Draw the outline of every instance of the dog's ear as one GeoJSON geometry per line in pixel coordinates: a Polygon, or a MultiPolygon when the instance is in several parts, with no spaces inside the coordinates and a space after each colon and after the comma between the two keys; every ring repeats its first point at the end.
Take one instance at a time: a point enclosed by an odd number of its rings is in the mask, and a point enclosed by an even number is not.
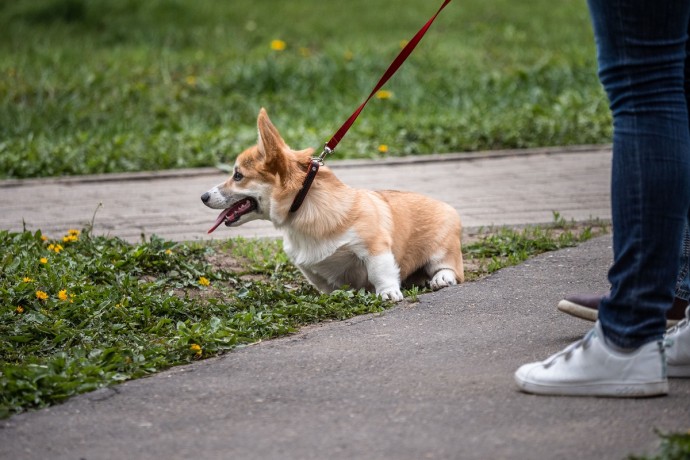
{"type": "Polygon", "coordinates": [[[257,145],[258,149],[259,157],[264,163],[267,169],[273,173],[278,175],[282,183],[286,183],[289,175],[289,169],[287,153],[289,149],[277,130],[270,120],[265,109],[261,108],[257,121],[258,129],[258,141],[257,145]]]}
{"type": "Polygon", "coordinates": [[[283,152],[283,150],[287,148],[287,146],[277,130],[269,118],[265,109],[261,108],[257,121],[258,131],[258,150],[261,158],[265,161],[270,161],[272,157],[283,152]]]}

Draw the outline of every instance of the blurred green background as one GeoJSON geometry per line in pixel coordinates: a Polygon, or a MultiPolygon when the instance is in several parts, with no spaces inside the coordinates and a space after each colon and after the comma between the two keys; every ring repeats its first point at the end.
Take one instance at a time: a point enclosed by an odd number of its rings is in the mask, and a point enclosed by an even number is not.
{"type": "MultiPolygon", "coordinates": [[[[204,166],[231,162],[240,151],[255,142],[258,109],[265,106],[274,122],[292,148],[320,147],[364,99],[401,47],[439,7],[442,1],[415,0],[338,2],[319,0],[0,0],[0,177],[30,177],[204,166]],[[284,49],[275,49],[276,40],[282,41],[284,49]]],[[[354,158],[609,142],[611,131],[607,102],[596,76],[595,50],[585,1],[579,0],[454,0],[442,13],[410,59],[386,86],[391,97],[371,101],[335,154],[339,158],[354,158]]]]}

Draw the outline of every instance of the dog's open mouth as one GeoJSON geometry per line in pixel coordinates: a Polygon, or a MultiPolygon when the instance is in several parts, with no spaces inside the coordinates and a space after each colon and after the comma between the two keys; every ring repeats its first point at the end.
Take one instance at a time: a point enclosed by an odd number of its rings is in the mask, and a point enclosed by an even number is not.
{"type": "Polygon", "coordinates": [[[229,226],[240,219],[241,216],[257,209],[258,208],[258,204],[253,198],[247,197],[235,203],[229,208],[225,209],[220,213],[211,229],[209,229],[207,233],[211,233],[224,222],[226,226],[229,226]]]}

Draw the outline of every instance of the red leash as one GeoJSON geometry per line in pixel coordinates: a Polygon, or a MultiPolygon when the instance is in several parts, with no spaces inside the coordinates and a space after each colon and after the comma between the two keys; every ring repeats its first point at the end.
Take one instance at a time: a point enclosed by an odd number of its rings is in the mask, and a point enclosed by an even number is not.
{"type": "Polygon", "coordinates": [[[436,18],[451,0],[445,0],[440,8],[406,45],[397,56],[378,82],[367,98],[354,112],[337,131],[330,140],[326,143],[323,151],[319,157],[311,159],[309,170],[301,188],[291,206],[290,212],[295,212],[299,209],[311,186],[315,178],[319,168],[328,154],[332,153],[353,124],[361,112],[369,101],[400,67],[409,56],[426,33],[436,18]]]}

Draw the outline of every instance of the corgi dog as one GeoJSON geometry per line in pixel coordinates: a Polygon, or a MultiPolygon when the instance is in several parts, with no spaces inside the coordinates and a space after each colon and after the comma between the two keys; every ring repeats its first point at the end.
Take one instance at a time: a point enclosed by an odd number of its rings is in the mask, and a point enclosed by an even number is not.
{"type": "Polygon", "coordinates": [[[416,193],[397,191],[372,191],[352,188],[341,182],[327,166],[321,166],[298,211],[290,212],[293,201],[302,188],[314,153],[313,149],[294,151],[288,147],[270,120],[265,110],[261,109],[258,118],[258,143],[237,156],[232,177],[202,195],[201,200],[208,207],[222,210],[209,233],[222,224],[232,227],[257,219],[270,220],[284,235],[283,247],[287,255],[313,286],[326,294],[346,286],[356,289],[365,288],[388,300],[402,301],[401,282],[422,273],[433,290],[463,282],[464,276],[461,246],[461,223],[458,213],[450,205],[416,193]]]}

